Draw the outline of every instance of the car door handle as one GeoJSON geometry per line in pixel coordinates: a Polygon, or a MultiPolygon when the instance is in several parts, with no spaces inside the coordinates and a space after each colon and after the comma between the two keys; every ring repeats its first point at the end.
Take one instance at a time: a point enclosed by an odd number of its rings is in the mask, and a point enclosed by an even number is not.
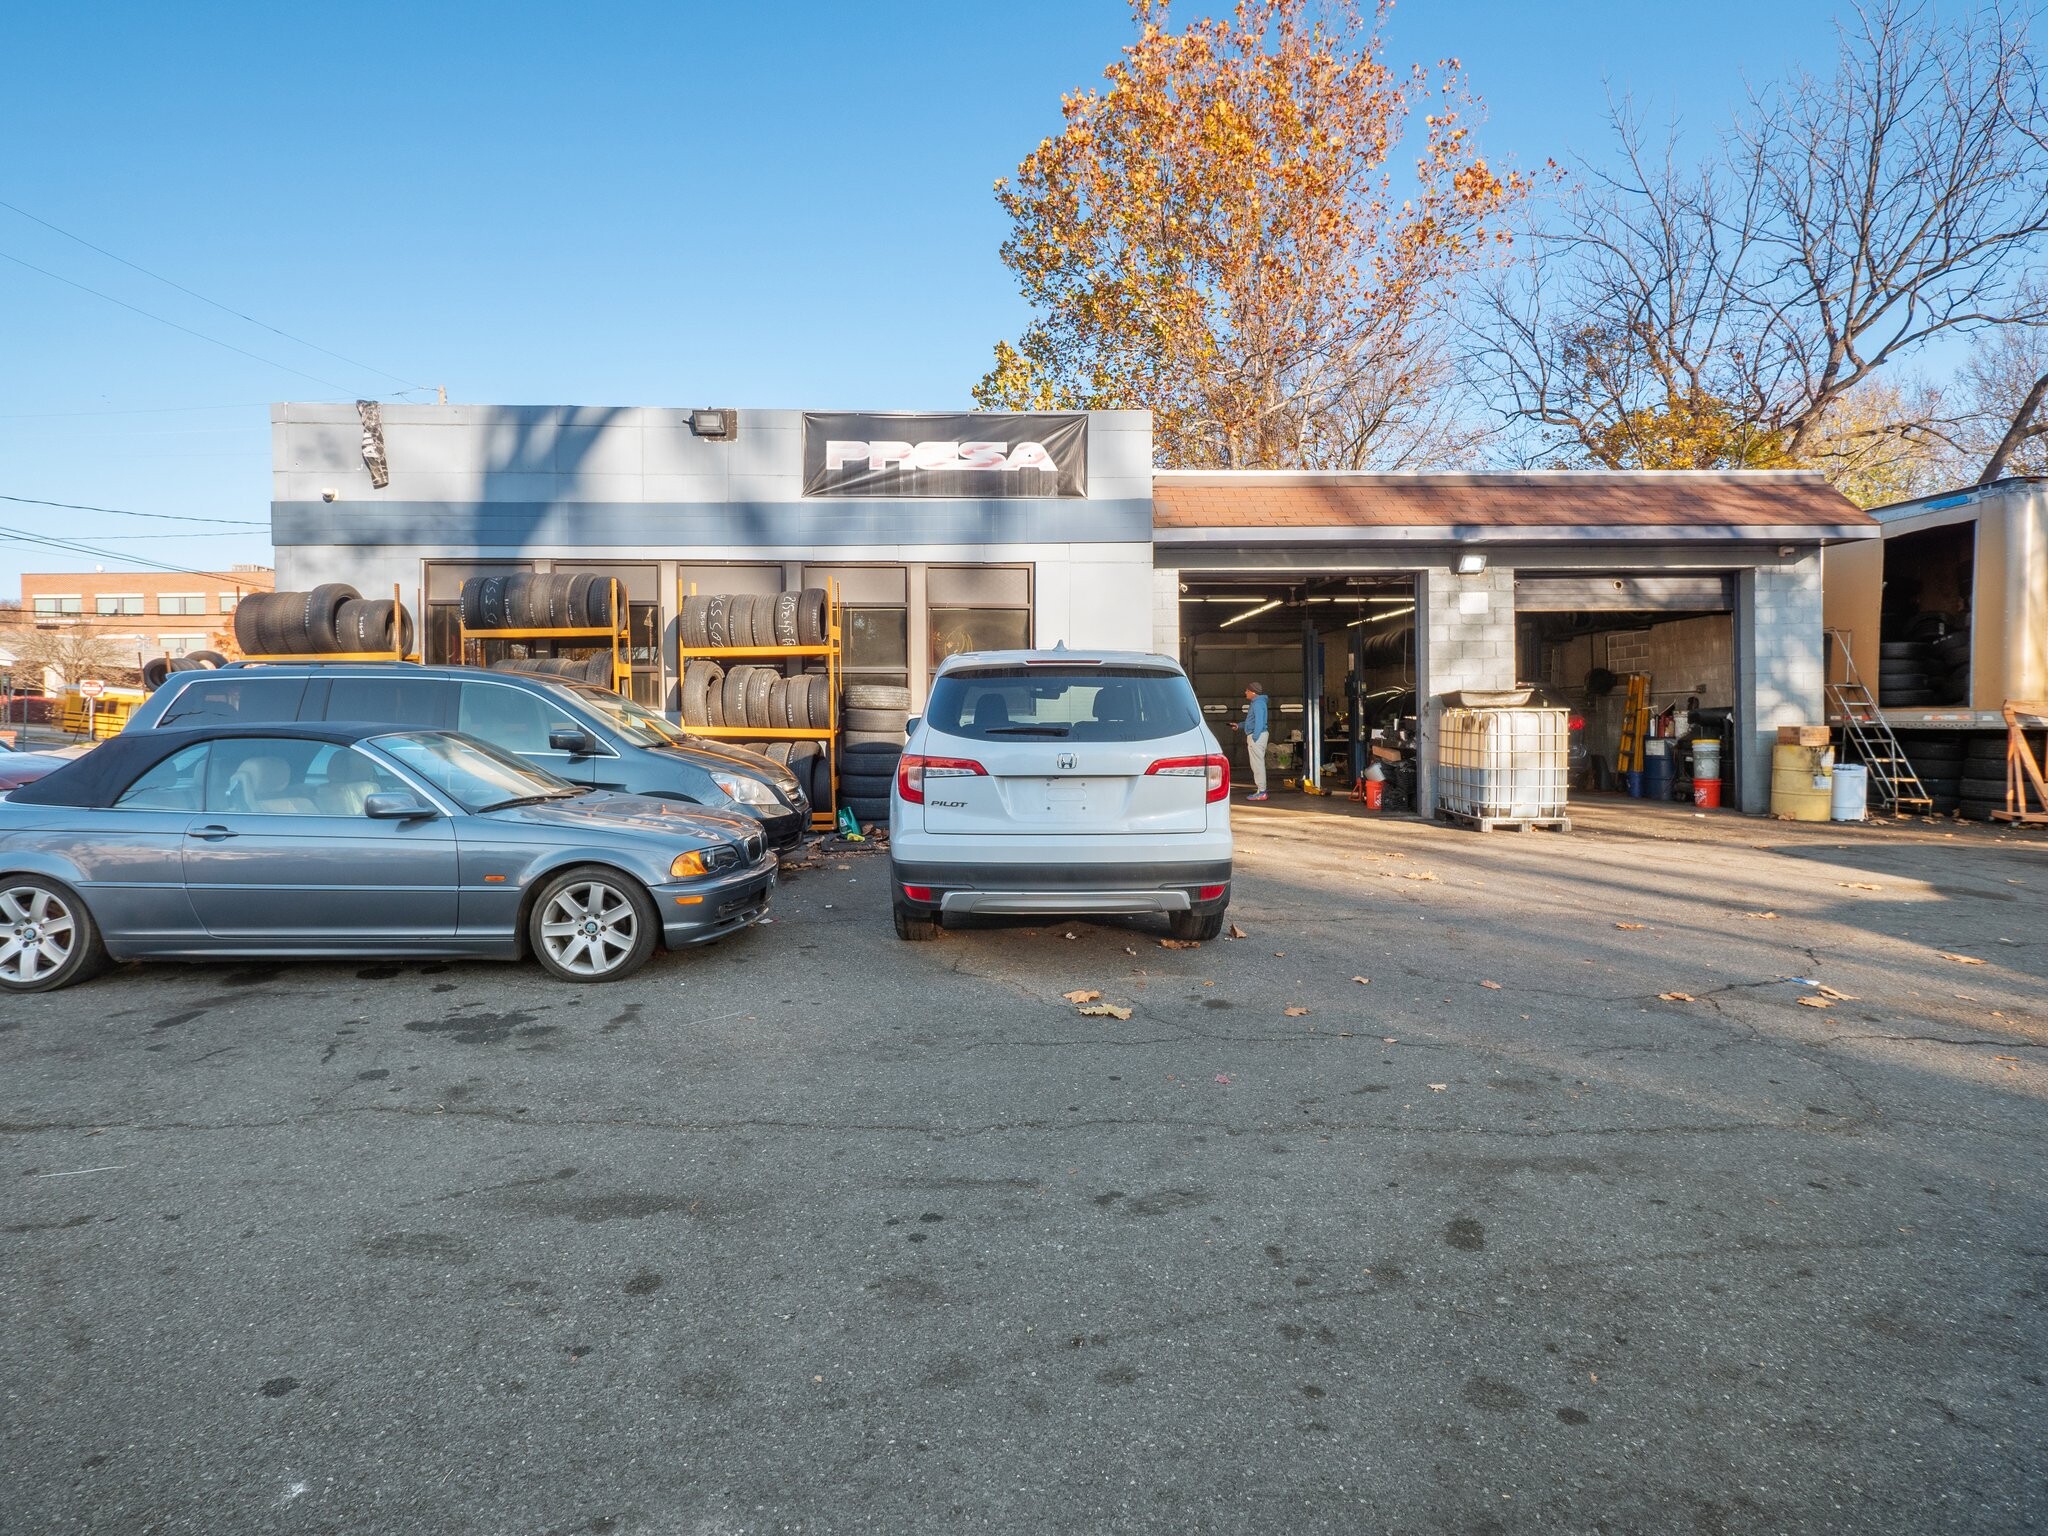
{"type": "Polygon", "coordinates": [[[217,841],[233,838],[240,835],[224,826],[210,825],[190,830],[187,836],[210,841],[217,841]]]}

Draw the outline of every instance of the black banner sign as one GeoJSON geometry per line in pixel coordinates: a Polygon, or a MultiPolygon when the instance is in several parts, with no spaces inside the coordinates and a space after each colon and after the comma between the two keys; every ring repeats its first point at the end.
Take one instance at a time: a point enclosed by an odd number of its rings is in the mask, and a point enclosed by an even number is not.
{"type": "Polygon", "coordinates": [[[807,496],[966,498],[1076,498],[1086,496],[1087,418],[1086,413],[1034,414],[968,413],[944,414],[806,413],[803,418],[803,493],[807,496]]]}

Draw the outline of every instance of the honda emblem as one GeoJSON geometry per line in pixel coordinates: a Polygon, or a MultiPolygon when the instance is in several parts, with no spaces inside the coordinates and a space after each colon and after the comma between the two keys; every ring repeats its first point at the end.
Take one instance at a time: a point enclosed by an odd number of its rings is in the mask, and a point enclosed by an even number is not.
{"type": "Polygon", "coordinates": [[[1057,755],[1057,768],[1064,770],[1073,770],[1077,765],[1075,754],[1062,753],[1057,755]]]}

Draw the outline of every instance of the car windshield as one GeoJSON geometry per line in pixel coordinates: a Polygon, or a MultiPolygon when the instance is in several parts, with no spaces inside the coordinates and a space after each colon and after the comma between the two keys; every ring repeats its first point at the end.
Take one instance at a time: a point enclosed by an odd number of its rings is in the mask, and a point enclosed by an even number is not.
{"type": "Polygon", "coordinates": [[[1113,742],[1154,740],[1189,732],[1199,721],[1198,707],[1188,681],[1180,673],[1140,667],[1038,665],[954,671],[940,677],[933,686],[924,720],[934,730],[952,736],[988,740],[1032,737],[1113,742]]]}
{"type": "Polygon", "coordinates": [[[378,736],[370,743],[427,781],[471,814],[527,801],[578,795],[584,791],[515,757],[475,739],[447,733],[404,733],[378,736]]]}
{"type": "Polygon", "coordinates": [[[579,701],[602,717],[606,724],[632,744],[644,746],[678,746],[687,744],[686,736],[662,716],[614,693],[594,688],[577,689],[579,701]]]}

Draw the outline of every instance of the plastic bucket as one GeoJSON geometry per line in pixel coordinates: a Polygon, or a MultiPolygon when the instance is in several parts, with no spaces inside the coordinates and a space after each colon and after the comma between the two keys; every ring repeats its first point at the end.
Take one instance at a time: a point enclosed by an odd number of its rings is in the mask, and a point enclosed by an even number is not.
{"type": "Polygon", "coordinates": [[[1639,770],[1626,770],[1623,775],[1627,793],[1630,797],[1641,798],[1644,792],[1644,773],[1639,770]]]}
{"type": "Polygon", "coordinates": [[[1370,811],[1379,811],[1383,808],[1384,780],[1364,779],[1363,783],[1365,807],[1370,811]]]}
{"type": "Polygon", "coordinates": [[[1722,782],[1718,779],[1703,779],[1695,777],[1693,784],[1693,797],[1695,806],[1708,809],[1721,807],[1722,782]]]}
{"type": "Polygon", "coordinates": [[[1720,740],[1711,738],[1696,738],[1693,743],[1693,775],[1696,780],[1716,780],[1720,779],[1720,740]]]}
{"type": "Polygon", "coordinates": [[[1830,819],[1839,823],[1866,820],[1867,809],[1868,769],[1861,764],[1841,764],[1833,768],[1830,819]]]}

